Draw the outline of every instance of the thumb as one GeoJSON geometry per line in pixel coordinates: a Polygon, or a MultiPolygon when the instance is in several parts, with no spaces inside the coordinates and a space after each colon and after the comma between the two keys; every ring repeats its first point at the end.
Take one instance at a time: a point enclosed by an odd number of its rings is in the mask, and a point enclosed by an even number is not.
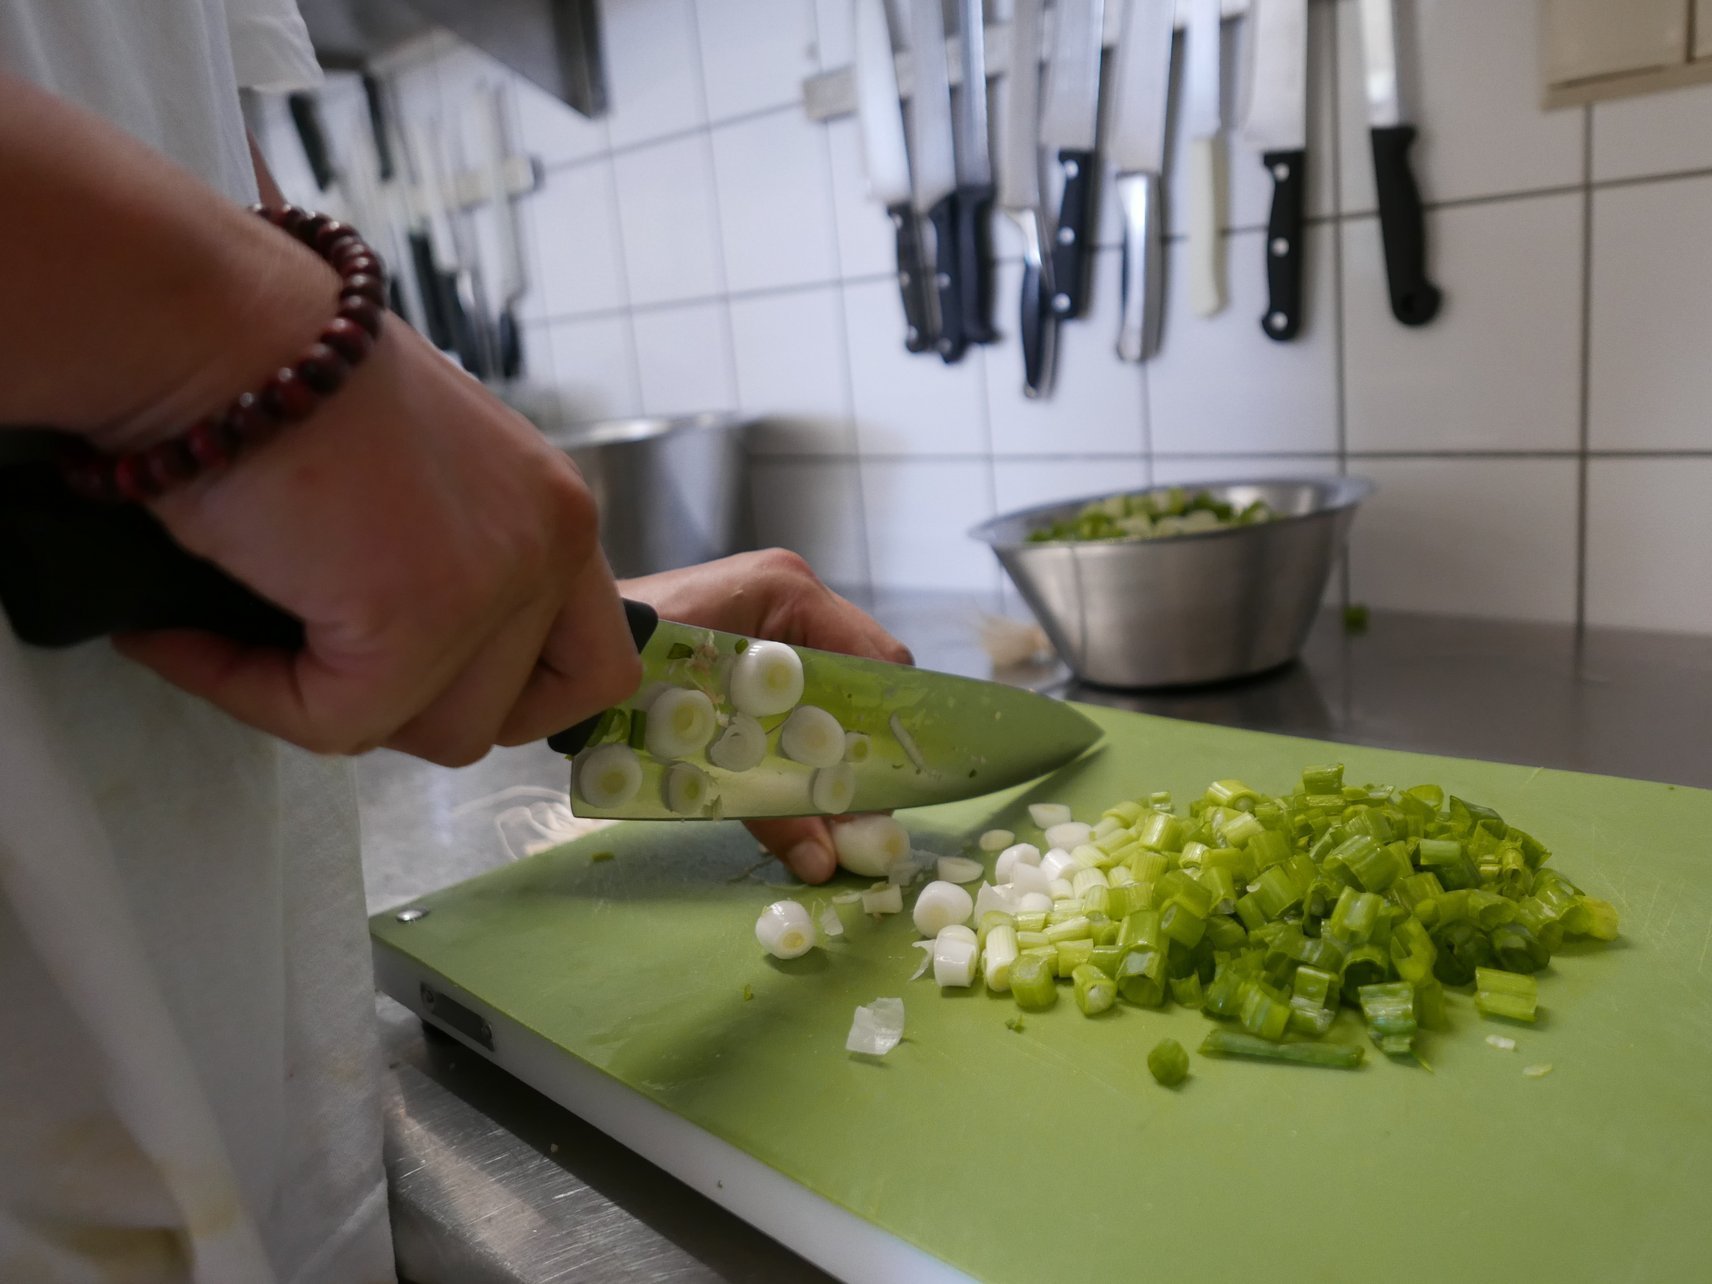
{"type": "Polygon", "coordinates": [[[832,877],[836,869],[836,858],[829,827],[823,819],[811,817],[755,820],[746,823],[750,832],[765,848],[784,862],[797,877],[810,884],[824,883],[832,877]]]}

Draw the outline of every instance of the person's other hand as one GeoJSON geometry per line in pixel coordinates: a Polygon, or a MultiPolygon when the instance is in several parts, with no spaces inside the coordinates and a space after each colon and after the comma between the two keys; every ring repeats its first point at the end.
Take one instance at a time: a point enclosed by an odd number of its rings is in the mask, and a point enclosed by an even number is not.
{"type": "MultiPolygon", "coordinates": [[[[738,555],[706,564],[622,582],[623,595],[652,605],[662,617],[718,630],[904,664],[914,662],[909,650],[865,613],[822,583],[800,556],[784,549],[738,555]]],[[[782,859],[804,882],[819,883],[831,878],[837,866],[828,820],[815,817],[752,820],[747,827],[767,849],[782,859]]]]}

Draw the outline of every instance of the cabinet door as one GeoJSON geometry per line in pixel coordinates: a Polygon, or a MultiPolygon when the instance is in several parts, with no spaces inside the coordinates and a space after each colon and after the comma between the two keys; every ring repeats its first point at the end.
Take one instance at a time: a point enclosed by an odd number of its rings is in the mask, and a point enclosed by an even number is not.
{"type": "Polygon", "coordinates": [[[1544,0],[1543,17],[1546,77],[1551,85],[1680,65],[1688,58],[1690,4],[1698,4],[1703,16],[1712,6],[1707,0],[1544,0]]]}

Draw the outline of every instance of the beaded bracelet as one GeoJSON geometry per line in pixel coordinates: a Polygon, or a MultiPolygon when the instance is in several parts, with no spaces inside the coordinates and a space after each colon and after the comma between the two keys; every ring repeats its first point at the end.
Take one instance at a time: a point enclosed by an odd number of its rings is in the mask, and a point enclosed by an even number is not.
{"type": "Polygon", "coordinates": [[[238,395],[223,412],[205,418],[180,434],[142,450],[118,455],[102,454],[79,442],[61,455],[61,473],[73,490],[87,498],[119,502],[144,502],[202,474],[227,466],[237,455],[269,437],[282,425],[307,418],[365,358],[379,336],[388,296],[383,262],[353,228],[324,214],[313,214],[290,205],[275,208],[257,204],[249,209],[295,237],[334,267],[341,277],[337,313],[296,364],[280,367],[259,390],[238,395]]]}

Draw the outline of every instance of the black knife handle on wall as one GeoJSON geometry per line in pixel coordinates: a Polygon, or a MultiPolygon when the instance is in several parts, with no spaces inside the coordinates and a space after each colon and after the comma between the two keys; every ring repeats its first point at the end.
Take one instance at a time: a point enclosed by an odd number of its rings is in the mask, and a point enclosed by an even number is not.
{"type": "Polygon", "coordinates": [[[1261,158],[1274,184],[1265,246],[1268,286],[1268,304],[1260,325],[1269,338],[1279,342],[1295,339],[1301,327],[1305,221],[1305,175],[1306,153],[1302,149],[1265,152],[1261,158]]]}
{"type": "Polygon", "coordinates": [[[894,227],[896,241],[897,273],[906,325],[905,347],[913,354],[928,351],[933,345],[930,297],[928,291],[928,280],[919,232],[912,207],[905,201],[887,207],[887,213],[894,227]]]}
{"type": "Polygon", "coordinates": [[[1091,200],[1095,153],[1077,149],[1062,149],[1058,154],[1064,184],[1052,252],[1053,314],[1061,320],[1081,316],[1085,301],[1088,265],[1085,243],[1091,233],[1091,200]]]}
{"type": "Polygon", "coordinates": [[[947,364],[957,363],[964,354],[967,344],[962,311],[962,265],[958,239],[959,227],[956,192],[949,192],[928,210],[928,219],[934,230],[934,279],[937,293],[939,326],[935,348],[947,364]]]}
{"type": "Polygon", "coordinates": [[[326,192],[335,179],[325,135],[320,118],[318,101],[312,93],[299,91],[289,94],[287,100],[288,110],[319,191],[326,192]]]}
{"type": "Polygon", "coordinates": [[[1417,134],[1413,126],[1399,125],[1370,130],[1385,263],[1392,310],[1397,320],[1407,326],[1423,326],[1437,315],[1442,299],[1441,291],[1427,279],[1425,266],[1426,246],[1422,200],[1410,166],[1409,152],[1417,134]]]}
{"type": "MultiPolygon", "coordinates": [[[[624,598],[623,606],[627,622],[636,650],[640,653],[658,626],[658,615],[650,605],[624,598]]],[[[603,713],[588,718],[572,727],[548,737],[547,744],[553,751],[572,756],[584,748],[604,717],[603,713]]]]}
{"type": "Polygon", "coordinates": [[[958,220],[957,239],[961,292],[961,319],[965,338],[970,344],[989,344],[995,342],[998,336],[991,322],[991,286],[988,226],[994,191],[992,186],[965,185],[957,189],[956,202],[958,220]]]}

